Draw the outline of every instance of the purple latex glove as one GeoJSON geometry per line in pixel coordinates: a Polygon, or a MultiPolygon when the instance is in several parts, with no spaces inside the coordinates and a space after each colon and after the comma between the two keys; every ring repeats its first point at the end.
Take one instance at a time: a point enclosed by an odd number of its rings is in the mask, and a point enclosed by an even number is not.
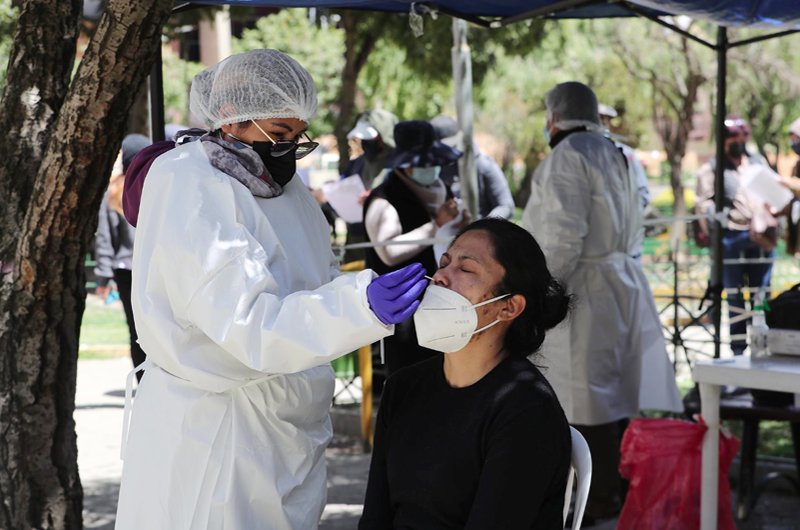
{"type": "Polygon", "coordinates": [[[367,296],[370,307],[380,321],[387,325],[391,325],[401,323],[413,315],[420,303],[417,299],[427,287],[427,281],[424,277],[426,271],[419,262],[396,271],[377,277],[367,288],[367,296]]]}

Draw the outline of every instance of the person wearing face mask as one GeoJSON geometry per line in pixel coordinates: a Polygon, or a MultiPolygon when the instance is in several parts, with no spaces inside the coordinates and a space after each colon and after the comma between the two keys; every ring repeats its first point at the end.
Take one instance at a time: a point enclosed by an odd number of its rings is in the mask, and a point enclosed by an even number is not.
{"type": "Polygon", "coordinates": [[[194,77],[190,97],[191,111],[208,129],[181,131],[174,141],[158,143],[139,152],[126,175],[123,210],[136,231],[133,255],[132,302],[140,343],[148,355],[146,373],[138,388],[131,417],[127,398],[123,442],[124,465],[116,521],[116,529],[316,529],[326,501],[325,449],[333,434],[329,414],[335,379],[329,361],[392,334],[394,325],[410,318],[427,283],[419,263],[380,277],[370,270],[342,277],[331,249],[327,223],[314,197],[295,173],[295,162],[317,147],[305,134],[318,105],[314,80],[293,58],[275,50],[255,50],[229,57],[194,77]]]}
{"type": "MultiPolygon", "coordinates": [[[[434,238],[438,228],[455,219],[459,215],[458,207],[444,184],[438,176],[442,165],[450,164],[461,156],[461,152],[436,140],[432,126],[427,121],[408,121],[398,123],[393,131],[397,149],[386,165],[389,170],[386,181],[373,190],[364,204],[365,229],[370,242],[397,242],[422,240],[434,238]]],[[[433,246],[429,244],[408,244],[373,247],[366,250],[366,266],[382,275],[402,268],[413,262],[421,263],[429,276],[437,270],[433,246]]],[[[434,353],[418,345],[414,332],[413,322],[409,320],[396,326],[395,334],[384,341],[386,369],[389,375],[401,368],[429,358],[434,353]]]]}
{"type": "Polygon", "coordinates": [[[556,394],[537,366],[526,357],[536,354],[550,329],[566,319],[572,299],[564,284],[552,276],[541,248],[528,231],[506,220],[486,218],[466,226],[447,249],[414,317],[418,342],[439,352],[431,359],[400,371],[388,379],[378,414],[369,479],[359,530],[455,528],[521,530],[562,530],[564,498],[571,451],[570,429],[556,394]]]}
{"type": "MultiPolygon", "coordinates": [[[[342,178],[357,175],[361,177],[365,189],[364,200],[369,192],[383,182],[387,173],[386,162],[392,155],[395,149],[394,132],[394,127],[398,122],[398,118],[390,112],[382,109],[375,109],[359,115],[355,127],[346,135],[349,140],[358,139],[364,153],[350,161],[342,174],[342,178]]],[[[363,223],[347,224],[347,232],[346,245],[367,242],[363,223]]],[[[361,249],[348,249],[345,253],[343,262],[347,263],[365,259],[365,251],[361,249]]]]}
{"type": "MultiPolygon", "coordinates": [[[[515,205],[507,180],[502,170],[492,157],[480,152],[477,143],[473,142],[478,190],[477,189],[479,217],[493,217],[507,219],[511,218],[514,213],[515,205]]],[[[459,150],[463,150],[463,136],[456,121],[451,116],[439,115],[430,120],[438,139],[443,143],[459,150]]],[[[460,180],[458,163],[453,163],[442,167],[440,175],[441,180],[450,188],[456,198],[460,198],[460,180]]]]}
{"type": "Polygon", "coordinates": [[[578,301],[568,324],[553,331],[543,346],[542,355],[548,381],[552,384],[571,424],[585,436],[596,464],[586,509],[587,519],[602,519],[616,516],[621,511],[623,490],[618,470],[620,442],[628,419],[643,409],[684,411],[671,362],[667,354],[658,313],[647,279],[634,255],[642,220],[637,177],[628,170],[626,159],[611,139],[607,138],[598,114],[598,102],[593,89],[577,81],[559,84],[545,94],[547,117],[545,129],[552,151],[536,169],[532,179],[531,195],[523,216],[523,224],[540,243],[550,269],[565,279],[578,301]]]}
{"type": "MultiPolygon", "coordinates": [[[[724,205],[729,208],[728,225],[722,232],[723,260],[731,260],[741,258],[751,259],[774,256],[774,249],[777,244],[777,236],[774,217],[766,210],[763,204],[745,191],[740,182],[742,173],[753,164],[766,164],[762,156],[747,152],[746,143],[750,135],[749,125],[742,119],[736,116],[730,116],[725,119],[724,205]]],[[[772,263],[752,263],[736,264],[728,263],[723,265],[723,285],[726,290],[730,319],[740,316],[745,304],[742,288],[757,289],[770,286],[772,263]]],[[[698,169],[697,178],[696,210],[703,213],[713,212],[715,208],[715,176],[717,160],[712,158],[698,169]]],[[[731,349],[735,355],[742,355],[747,347],[745,336],[749,318],[730,323],[730,335],[739,337],[731,340],[731,349]]],[[[710,235],[709,221],[703,220],[699,223],[701,230],[710,235]]]]}

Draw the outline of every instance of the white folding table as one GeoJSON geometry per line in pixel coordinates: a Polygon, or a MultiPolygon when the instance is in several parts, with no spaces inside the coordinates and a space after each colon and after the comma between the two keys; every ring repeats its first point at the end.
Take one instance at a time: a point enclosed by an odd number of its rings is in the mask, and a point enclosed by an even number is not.
{"type": "Polygon", "coordinates": [[[730,359],[721,359],[697,361],[693,369],[693,380],[698,383],[701,401],[701,414],[709,429],[704,436],[702,452],[701,526],[701,530],[717,530],[719,469],[719,439],[720,389],[724,384],[748,388],[788,392],[795,394],[795,405],[800,407],[800,357],[774,355],[765,357],[755,358],[740,356],[730,359]]]}

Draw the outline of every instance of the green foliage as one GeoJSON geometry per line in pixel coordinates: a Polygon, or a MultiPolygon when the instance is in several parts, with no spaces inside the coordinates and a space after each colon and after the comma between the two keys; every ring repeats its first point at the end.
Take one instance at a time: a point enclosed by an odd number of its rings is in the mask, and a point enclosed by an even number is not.
{"type": "Polygon", "coordinates": [[[501,49],[495,51],[495,63],[490,72],[476,90],[477,114],[477,129],[490,133],[505,140],[508,148],[526,160],[528,174],[549,150],[543,132],[546,119],[544,101],[545,93],[559,83],[572,80],[583,82],[594,89],[600,101],[617,109],[621,116],[614,121],[617,132],[628,137],[628,143],[635,147],[650,142],[650,106],[648,100],[648,87],[640,83],[631,83],[624,65],[609,46],[598,46],[594,36],[598,30],[585,21],[549,22],[550,26],[539,30],[545,36],[539,45],[526,53],[513,54],[501,49]]]}
{"type": "Polygon", "coordinates": [[[4,86],[5,82],[6,72],[11,50],[18,12],[17,8],[13,6],[11,0],[0,0],[0,88],[4,86]]]}
{"type": "Polygon", "coordinates": [[[203,64],[183,60],[175,53],[163,53],[163,68],[164,94],[166,122],[187,125],[189,117],[189,91],[193,77],[205,68],[203,64]]]}
{"type": "Polygon", "coordinates": [[[337,105],[341,84],[341,73],[344,66],[344,32],[332,27],[325,28],[311,24],[304,9],[287,9],[275,14],[260,18],[254,28],[243,31],[241,39],[234,39],[232,47],[233,54],[259,48],[271,48],[281,50],[294,58],[307,69],[315,81],[320,104],[317,117],[310,125],[311,135],[317,135],[330,132],[333,128],[337,115],[337,105]]]}
{"type": "MultiPolygon", "coordinates": [[[[396,46],[406,51],[404,65],[418,75],[424,77],[427,81],[442,84],[448,82],[452,76],[451,50],[453,45],[452,18],[442,15],[435,20],[429,15],[424,15],[424,33],[419,39],[414,36],[409,26],[407,14],[392,15],[392,21],[383,27],[382,37],[396,46]]],[[[468,38],[472,54],[473,79],[475,84],[481,84],[494,66],[501,54],[512,55],[527,54],[538,45],[546,33],[547,23],[538,21],[496,29],[488,29],[468,25],[468,38]]]]}
{"type": "MultiPolygon", "coordinates": [[[[800,40],[797,36],[788,36],[779,39],[767,40],[732,50],[729,54],[728,87],[728,108],[730,113],[738,114],[749,121],[753,134],[753,139],[764,154],[764,146],[771,144],[785,150],[789,149],[788,128],[789,124],[800,115],[800,57],[794,52],[800,40]]],[[[730,40],[740,40],[764,34],[764,31],[743,30],[731,30],[730,40]]]]}
{"type": "Polygon", "coordinates": [[[421,76],[408,65],[409,51],[387,40],[380,40],[358,79],[358,88],[364,99],[363,110],[378,107],[386,109],[397,115],[400,120],[428,119],[444,111],[452,94],[452,82],[451,78],[439,79],[431,79],[421,76]]]}

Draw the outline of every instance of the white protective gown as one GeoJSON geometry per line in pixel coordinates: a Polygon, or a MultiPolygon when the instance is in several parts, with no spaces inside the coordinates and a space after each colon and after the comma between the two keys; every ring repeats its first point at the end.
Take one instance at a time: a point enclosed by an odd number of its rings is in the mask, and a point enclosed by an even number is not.
{"type": "Polygon", "coordinates": [[[576,132],[564,138],[534,172],[531,196],[523,216],[524,226],[535,236],[547,259],[550,270],[567,281],[568,287],[577,297],[575,308],[569,320],[549,333],[542,349],[543,363],[548,369],[545,374],[558,396],[570,423],[580,425],[598,425],[634,416],[642,409],[683,410],[672,367],[668,357],[657,311],[648,282],[637,262],[630,257],[642,221],[636,182],[627,170],[623,157],[612,142],[595,132],[576,132]]]}
{"type": "Polygon", "coordinates": [[[383,325],[369,308],[365,290],[375,275],[370,271],[341,277],[330,247],[328,226],[314,198],[297,177],[292,180],[279,198],[257,199],[242,184],[211,167],[199,140],[176,148],[155,160],[144,186],[133,260],[133,306],[141,345],[154,366],[148,368],[136,395],[127,445],[116,524],[117,530],[315,530],[327,499],[324,451],[332,435],[329,413],[334,387],[334,373],[328,361],[393,333],[393,327],[383,325]]]}

